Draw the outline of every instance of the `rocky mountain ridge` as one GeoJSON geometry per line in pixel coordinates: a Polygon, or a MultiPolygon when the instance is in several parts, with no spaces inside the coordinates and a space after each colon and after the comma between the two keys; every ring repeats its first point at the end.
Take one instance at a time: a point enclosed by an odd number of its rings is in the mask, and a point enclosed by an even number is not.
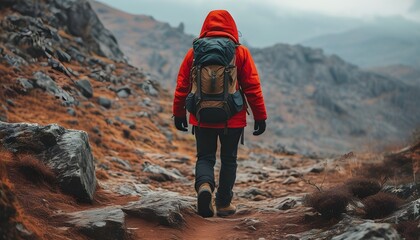
{"type": "MultiPolygon", "coordinates": [[[[420,114],[415,103],[420,101],[417,92],[420,88],[418,84],[410,84],[388,75],[383,75],[363,70],[334,55],[330,56],[324,54],[322,50],[296,45],[279,44],[262,49],[250,48],[260,74],[269,116],[267,135],[262,139],[256,139],[248,132],[251,140],[273,148],[286,149],[306,154],[341,154],[356,149],[372,150],[383,147],[390,143],[403,143],[414,129],[420,125],[420,114]]],[[[177,71],[187,49],[191,47],[191,43],[194,37],[183,33],[182,26],[175,28],[146,16],[128,14],[94,1],[93,6],[101,19],[116,35],[124,49],[129,48],[126,52],[133,65],[150,69],[164,86],[174,87],[177,71]],[[148,61],[151,59],[161,59],[158,61],[148,61]]],[[[249,125],[253,124],[249,118],[249,125]]]]}

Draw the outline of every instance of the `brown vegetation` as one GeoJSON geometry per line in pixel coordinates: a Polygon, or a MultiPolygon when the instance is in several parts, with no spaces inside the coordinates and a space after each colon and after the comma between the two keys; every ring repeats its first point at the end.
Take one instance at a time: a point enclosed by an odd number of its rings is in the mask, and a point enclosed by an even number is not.
{"type": "Polygon", "coordinates": [[[377,193],[381,190],[381,186],[379,182],[377,180],[365,178],[356,178],[356,177],[349,180],[345,183],[345,185],[353,196],[363,199],[364,198],[377,193]]]}
{"type": "Polygon", "coordinates": [[[53,184],[56,180],[56,176],[54,172],[40,160],[39,160],[32,155],[26,154],[22,155],[16,155],[13,163],[15,166],[23,175],[25,177],[32,182],[37,184],[42,183],[53,184]]]}
{"type": "Polygon", "coordinates": [[[405,221],[407,222],[402,222],[396,225],[396,229],[402,237],[406,240],[418,240],[418,239],[420,235],[420,221],[405,221]]]}
{"type": "Polygon", "coordinates": [[[365,215],[367,218],[374,219],[381,218],[386,216],[397,210],[402,203],[402,200],[400,199],[396,196],[392,194],[381,192],[380,192],[376,194],[368,197],[363,200],[365,215]]]}
{"type": "Polygon", "coordinates": [[[350,200],[350,194],[346,191],[341,189],[336,188],[325,191],[316,192],[307,196],[305,200],[306,205],[313,208],[323,216],[327,218],[338,217],[343,213],[346,212],[346,208],[350,200]]]}

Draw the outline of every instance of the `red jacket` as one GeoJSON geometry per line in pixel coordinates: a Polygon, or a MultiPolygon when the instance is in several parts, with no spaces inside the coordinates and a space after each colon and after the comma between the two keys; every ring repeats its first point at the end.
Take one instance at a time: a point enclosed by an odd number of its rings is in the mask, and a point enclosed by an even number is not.
{"type": "MultiPolygon", "coordinates": [[[[243,90],[254,117],[254,120],[267,120],[267,115],[259,78],[256,67],[249,51],[246,47],[240,45],[236,50],[236,63],[238,74],[238,82],[243,90]]],[[[206,18],[201,29],[200,38],[207,37],[227,37],[239,44],[238,32],[235,22],[230,13],[224,10],[216,10],[210,12],[206,18]]],[[[190,71],[192,67],[193,59],[193,49],[191,48],[187,53],[180,67],[177,80],[177,84],[174,96],[173,109],[173,115],[176,117],[182,117],[186,116],[185,101],[190,89],[190,71]]],[[[233,116],[228,121],[228,128],[240,128],[246,126],[246,110],[244,106],[244,109],[233,116]]],[[[200,123],[200,127],[217,128],[224,128],[226,123],[214,124],[200,123]]],[[[198,122],[194,115],[190,114],[189,124],[197,126],[198,122]]]]}

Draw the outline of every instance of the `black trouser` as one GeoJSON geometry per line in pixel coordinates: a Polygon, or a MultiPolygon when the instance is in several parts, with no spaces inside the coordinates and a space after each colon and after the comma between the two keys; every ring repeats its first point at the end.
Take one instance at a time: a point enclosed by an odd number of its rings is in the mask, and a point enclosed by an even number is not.
{"type": "Polygon", "coordinates": [[[195,127],[195,133],[197,149],[197,158],[195,176],[195,188],[197,192],[199,187],[202,183],[209,183],[213,191],[215,187],[214,172],[214,166],[216,161],[217,139],[220,138],[221,148],[221,152],[220,156],[221,160],[221,167],[219,177],[219,183],[216,195],[216,205],[224,207],[230,204],[233,194],[232,190],[236,179],[237,159],[237,153],[239,140],[243,132],[243,128],[231,128],[227,129],[227,133],[225,135],[225,129],[215,129],[211,128],[195,127]]]}

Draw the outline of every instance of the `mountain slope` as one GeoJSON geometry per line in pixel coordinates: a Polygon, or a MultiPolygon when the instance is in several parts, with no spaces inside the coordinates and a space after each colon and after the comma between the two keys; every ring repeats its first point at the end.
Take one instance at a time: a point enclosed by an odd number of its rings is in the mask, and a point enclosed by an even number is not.
{"type": "Polygon", "coordinates": [[[302,42],[304,45],[321,48],[330,54],[336,54],[348,61],[363,67],[370,67],[403,64],[418,67],[420,66],[420,24],[402,19],[398,18],[391,18],[387,19],[379,19],[371,23],[366,26],[343,32],[344,33],[331,34],[318,37],[302,42]]]}
{"type": "Polygon", "coordinates": [[[264,92],[271,118],[270,123],[275,134],[272,136],[275,141],[297,149],[315,149],[347,151],[353,148],[358,148],[369,142],[373,146],[379,143],[393,142],[404,138],[413,128],[419,124],[420,114],[416,109],[420,99],[418,95],[419,86],[408,85],[398,80],[362,70],[355,66],[347,63],[336,56],[325,56],[322,51],[296,45],[279,44],[273,47],[262,49],[252,49],[254,59],[257,63],[263,83],[264,92]],[[298,142],[293,140],[299,138],[298,142]]]}
{"type": "Polygon", "coordinates": [[[191,45],[194,38],[193,36],[185,34],[182,25],[175,28],[166,23],[157,22],[152,16],[134,15],[128,14],[95,1],[91,1],[92,6],[98,14],[101,20],[115,35],[121,44],[121,48],[128,58],[130,63],[150,73],[161,80],[162,85],[171,89],[175,87],[176,81],[175,77],[179,69],[180,62],[191,45]]]}
{"type": "MultiPolygon", "coordinates": [[[[420,101],[416,93],[419,86],[408,87],[405,83],[392,78],[365,71],[345,62],[336,56],[325,56],[321,50],[283,44],[261,49],[256,48],[251,50],[260,73],[269,115],[268,133],[261,139],[254,139],[248,130],[247,136],[265,145],[283,147],[304,153],[321,152],[330,152],[339,153],[367,146],[371,147],[396,141],[401,141],[408,135],[412,128],[420,124],[419,113],[414,103],[420,101]]],[[[116,35],[123,46],[130,46],[131,51],[126,51],[128,55],[139,52],[148,54],[148,58],[155,57],[161,61],[148,62],[147,66],[159,75],[160,82],[168,86],[174,87],[178,67],[186,50],[190,47],[192,36],[186,35],[176,29],[145,16],[135,16],[115,10],[102,4],[94,3],[94,7],[103,21],[116,35]],[[142,19],[149,24],[134,24],[133,19],[142,19]],[[172,46],[164,49],[155,46],[172,46]],[[160,70],[171,66],[169,71],[160,70]],[[171,37],[166,38],[160,35],[171,37]]],[[[144,66],[144,59],[143,62],[131,61],[139,66],[144,66]]]]}

